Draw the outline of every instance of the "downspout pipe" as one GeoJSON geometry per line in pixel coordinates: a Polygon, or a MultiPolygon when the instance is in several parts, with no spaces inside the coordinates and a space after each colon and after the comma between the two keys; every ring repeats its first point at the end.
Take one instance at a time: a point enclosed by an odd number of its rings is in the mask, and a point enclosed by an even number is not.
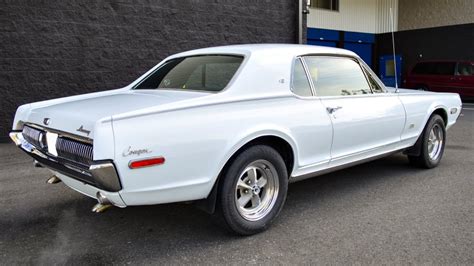
{"type": "Polygon", "coordinates": [[[307,42],[304,39],[303,29],[305,28],[304,21],[304,15],[305,15],[309,14],[309,10],[308,7],[310,4],[310,0],[299,0],[298,3],[298,42],[299,44],[303,44],[307,42]]]}

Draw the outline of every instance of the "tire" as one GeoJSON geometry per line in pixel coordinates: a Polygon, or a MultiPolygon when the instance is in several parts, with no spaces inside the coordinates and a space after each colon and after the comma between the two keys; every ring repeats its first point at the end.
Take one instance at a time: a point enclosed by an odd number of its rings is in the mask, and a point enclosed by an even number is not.
{"type": "Polygon", "coordinates": [[[429,169],[433,168],[439,165],[444,152],[445,143],[446,137],[446,133],[444,121],[440,115],[434,114],[430,118],[427,124],[421,137],[422,139],[421,148],[420,152],[418,156],[408,156],[410,163],[418,167],[429,169]]]}
{"type": "Polygon", "coordinates": [[[216,214],[220,222],[232,232],[239,235],[252,235],[263,231],[267,229],[278,215],[282,208],[286,199],[288,184],[288,174],[286,166],[280,154],[274,149],[268,146],[262,145],[258,145],[250,147],[238,155],[230,163],[230,165],[221,176],[217,198],[217,210],[216,214]]]}

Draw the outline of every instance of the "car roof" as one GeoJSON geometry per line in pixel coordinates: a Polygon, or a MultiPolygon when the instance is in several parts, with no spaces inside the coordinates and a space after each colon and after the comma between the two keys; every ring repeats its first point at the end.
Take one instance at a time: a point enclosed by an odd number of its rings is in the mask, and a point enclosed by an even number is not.
{"type": "Polygon", "coordinates": [[[173,55],[172,57],[179,57],[206,54],[239,54],[246,55],[264,53],[270,52],[274,55],[287,56],[295,57],[296,56],[308,54],[329,54],[350,56],[357,57],[355,53],[351,51],[343,49],[330,47],[312,45],[290,44],[241,44],[237,45],[232,45],[212,47],[192,50],[173,55]]]}

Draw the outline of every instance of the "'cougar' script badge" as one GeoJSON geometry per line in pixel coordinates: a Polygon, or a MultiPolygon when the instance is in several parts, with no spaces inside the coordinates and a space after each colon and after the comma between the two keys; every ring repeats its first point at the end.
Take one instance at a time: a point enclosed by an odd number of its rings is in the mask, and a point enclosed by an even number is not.
{"type": "Polygon", "coordinates": [[[132,150],[131,146],[129,146],[127,150],[125,150],[122,154],[123,157],[126,157],[131,155],[135,155],[140,156],[141,154],[145,154],[153,152],[152,151],[148,149],[140,149],[132,150]]]}
{"type": "Polygon", "coordinates": [[[83,125],[81,125],[80,128],[79,127],[76,131],[84,133],[88,136],[90,133],[90,131],[83,128],[83,125]]]}
{"type": "Polygon", "coordinates": [[[50,123],[50,118],[44,118],[43,123],[45,125],[49,125],[50,123]]]}

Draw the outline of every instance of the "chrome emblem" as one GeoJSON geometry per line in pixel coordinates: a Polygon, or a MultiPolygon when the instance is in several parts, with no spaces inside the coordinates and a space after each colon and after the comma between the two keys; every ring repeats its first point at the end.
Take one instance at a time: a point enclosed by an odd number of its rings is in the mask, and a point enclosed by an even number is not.
{"type": "Polygon", "coordinates": [[[132,150],[132,148],[130,145],[122,154],[123,157],[128,157],[126,156],[134,155],[141,156],[139,155],[144,154],[151,153],[152,151],[148,149],[140,149],[132,150]]]}
{"type": "Polygon", "coordinates": [[[76,131],[84,133],[88,136],[90,133],[90,131],[83,128],[83,125],[81,125],[80,128],[79,127],[76,131]]]}
{"type": "Polygon", "coordinates": [[[50,118],[44,118],[43,123],[45,125],[49,125],[50,123],[50,118]]]}

